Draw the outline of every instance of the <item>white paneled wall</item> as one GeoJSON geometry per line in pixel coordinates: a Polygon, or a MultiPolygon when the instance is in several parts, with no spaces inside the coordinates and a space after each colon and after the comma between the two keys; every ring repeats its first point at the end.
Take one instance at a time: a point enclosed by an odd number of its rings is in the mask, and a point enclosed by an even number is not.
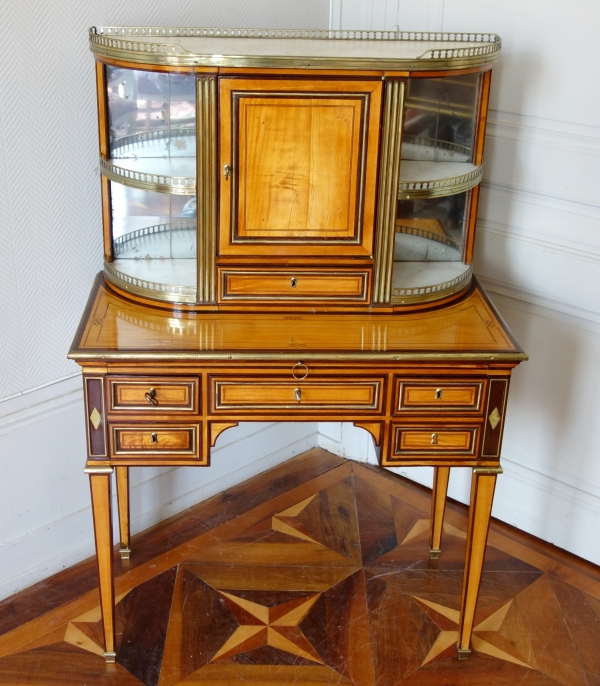
{"type": "MultiPolygon", "coordinates": [[[[18,2],[0,2],[3,33],[0,49],[2,92],[0,102],[0,420],[0,599],[92,554],[93,542],[87,480],[82,471],[85,455],[83,406],[77,365],[65,358],[102,256],[94,62],[87,45],[87,28],[92,25],[110,25],[326,28],[329,18],[329,0],[303,0],[297,4],[284,0],[181,0],[169,3],[159,0],[93,0],[87,3],[76,0],[22,0],[18,2]]],[[[219,438],[211,469],[135,470],[132,509],[137,531],[317,444],[316,424],[279,425],[256,424],[229,430],[219,438]]]]}
{"type": "MultiPolygon", "coordinates": [[[[512,330],[531,357],[516,370],[512,381],[503,450],[504,475],[500,478],[493,515],[596,563],[600,563],[600,538],[589,533],[600,528],[600,423],[597,419],[597,392],[600,385],[600,85],[596,74],[597,29],[600,24],[600,4],[591,0],[549,1],[485,0],[426,0],[417,3],[410,0],[333,0],[331,11],[332,28],[389,29],[443,31],[494,31],[503,37],[503,50],[494,70],[485,155],[484,185],[479,213],[475,269],[512,330]]],[[[345,455],[373,461],[373,452],[365,436],[358,440],[357,429],[327,425],[321,430],[323,446],[345,455]]],[[[464,501],[468,500],[468,470],[452,470],[450,494],[464,501]]],[[[401,470],[405,474],[431,486],[431,469],[401,470]]]]}

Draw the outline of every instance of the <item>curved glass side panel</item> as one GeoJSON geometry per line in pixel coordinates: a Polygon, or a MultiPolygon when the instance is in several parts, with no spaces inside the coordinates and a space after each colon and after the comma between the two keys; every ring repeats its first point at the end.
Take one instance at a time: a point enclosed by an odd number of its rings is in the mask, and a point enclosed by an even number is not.
{"type": "Polygon", "coordinates": [[[107,85],[111,159],[135,161],[141,158],[150,158],[156,161],[156,166],[144,165],[138,170],[171,175],[195,176],[195,77],[191,74],[174,74],[144,71],[107,66],[107,85]],[[169,160],[177,162],[178,169],[169,173],[169,160]]]}
{"type": "Polygon", "coordinates": [[[481,79],[480,73],[440,78],[409,78],[406,84],[402,152],[402,159],[436,162],[473,162],[474,140],[481,79]]]}
{"type": "Polygon", "coordinates": [[[105,265],[107,277],[119,286],[140,294],[173,301],[194,302],[196,285],[196,198],[141,190],[111,182],[111,190],[113,221],[113,262],[105,265]]]}
{"type": "Polygon", "coordinates": [[[471,267],[463,262],[466,225],[470,200],[470,191],[446,197],[398,201],[395,229],[394,256],[392,287],[392,298],[394,302],[434,299],[461,289],[468,284],[471,274],[471,267]]]}

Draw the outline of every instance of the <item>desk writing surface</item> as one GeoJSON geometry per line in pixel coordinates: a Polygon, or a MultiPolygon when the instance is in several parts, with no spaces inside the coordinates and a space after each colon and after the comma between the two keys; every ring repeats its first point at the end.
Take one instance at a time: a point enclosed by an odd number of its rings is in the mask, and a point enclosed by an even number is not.
{"type": "Polygon", "coordinates": [[[114,293],[100,277],[96,282],[69,357],[77,360],[96,359],[275,359],[433,359],[437,357],[519,361],[527,358],[477,284],[460,300],[440,308],[424,311],[390,314],[252,312],[248,313],[195,313],[156,308],[125,300],[114,293]]]}

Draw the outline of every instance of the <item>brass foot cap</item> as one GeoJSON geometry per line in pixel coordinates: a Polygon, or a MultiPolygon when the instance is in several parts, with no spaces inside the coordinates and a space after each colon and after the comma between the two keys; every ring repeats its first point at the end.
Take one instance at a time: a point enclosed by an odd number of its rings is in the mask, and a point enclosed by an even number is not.
{"type": "Polygon", "coordinates": [[[458,659],[460,660],[464,660],[468,658],[471,652],[471,649],[464,649],[458,648],[458,659]]]}
{"type": "Polygon", "coordinates": [[[129,548],[121,548],[119,552],[122,560],[129,560],[131,555],[131,549],[129,548]]]}
{"type": "Polygon", "coordinates": [[[430,555],[430,559],[434,560],[439,558],[441,553],[441,549],[433,549],[431,547],[429,551],[430,555]]]}
{"type": "Polygon", "coordinates": [[[106,652],[105,650],[104,654],[104,658],[105,656],[106,663],[115,663],[116,661],[116,653],[114,652],[106,652]]]}

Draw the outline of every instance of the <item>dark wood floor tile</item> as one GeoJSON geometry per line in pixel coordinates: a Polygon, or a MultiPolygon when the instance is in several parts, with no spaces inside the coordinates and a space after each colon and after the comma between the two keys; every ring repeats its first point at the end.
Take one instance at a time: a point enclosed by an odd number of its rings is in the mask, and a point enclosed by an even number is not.
{"type": "Polygon", "coordinates": [[[510,641],[527,663],[535,665],[538,669],[566,686],[589,686],[585,671],[580,660],[547,575],[543,575],[515,597],[499,632],[505,638],[510,641]]]}
{"type": "Polygon", "coordinates": [[[467,661],[459,661],[455,658],[431,663],[418,670],[400,682],[387,682],[384,686],[556,686],[560,683],[542,672],[473,652],[467,661]]]}
{"type": "Polygon", "coordinates": [[[171,607],[176,574],[177,570],[174,568],[134,588],[119,604],[120,614],[125,619],[121,640],[117,647],[117,662],[137,678],[146,686],[157,686],[159,678],[171,607]]]}
{"type": "Polygon", "coordinates": [[[590,684],[600,684],[600,652],[599,648],[600,634],[600,619],[587,601],[583,592],[565,583],[553,575],[548,575],[548,579],[553,590],[569,632],[588,677],[590,684]]]}
{"type": "Polygon", "coordinates": [[[387,553],[398,545],[395,526],[394,513],[395,500],[389,493],[354,475],[354,486],[358,524],[358,530],[362,560],[364,565],[371,563],[387,553]]]}
{"type": "Polygon", "coordinates": [[[177,686],[232,686],[239,683],[248,684],[255,686],[280,686],[288,683],[297,686],[322,686],[326,684],[352,684],[352,682],[329,667],[322,665],[318,666],[264,665],[214,664],[210,664],[180,682],[177,686]]]}
{"type": "Polygon", "coordinates": [[[141,682],[119,664],[107,666],[104,658],[66,643],[59,643],[0,659],[0,684],[40,686],[140,686],[141,682]]]}
{"type": "Polygon", "coordinates": [[[359,570],[324,593],[301,624],[300,628],[319,654],[325,664],[332,668],[358,686],[374,686],[374,677],[369,638],[368,615],[364,574],[359,570]]]}
{"type": "Polygon", "coordinates": [[[224,590],[265,590],[265,588],[276,590],[303,591],[321,591],[326,590],[358,570],[358,567],[330,567],[294,565],[290,566],[280,565],[270,565],[266,568],[262,565],[242,565],[187,562],[185,567],[214,588],[224,590]]]}
{"type": "Polygon", "coordinates": [[[391,579],[386,576],[372,576],[368,573],[366,588],[369,613],[369,624],[376,686],[385,686],[398,684],[407,676],[419,668],[440,632],[439,628],[427,615],[407,592],[404,584],[395,577],[391,579]]]}

